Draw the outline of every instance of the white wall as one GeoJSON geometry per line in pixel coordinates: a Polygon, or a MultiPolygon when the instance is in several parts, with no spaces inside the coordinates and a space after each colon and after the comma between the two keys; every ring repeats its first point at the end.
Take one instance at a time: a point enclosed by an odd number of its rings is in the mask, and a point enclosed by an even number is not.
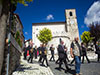
{"type": "MultiPolygon", "coordinates": [[[[56,36],[60,36],[56,38],[54,38],[48,43],[48,50],[52,43],[53,44],[54,44],[55,49],[55,53],[57,53],[57,47],[59,43],[59,39],[61,38],[65,43],[68,48],[68,51],[70,46],[68,45],[70,45],[70,41],[67,37],[59,37],[62,36],[68,36],[68,34],[65,30],[65,24],[63,23],[64,24],[61,24],[57,25],[59,24],[49,25],[44,25],[40,24],[42,25],[37,25],[36,27],[36,25],[32,27],[32,39],[34,44],[38,46],[39,46],[41,42],[40,42],[36,36],[36,34],[39,34],[39,31],[46,27],[47,28],[51,30],[52,32],[53,37],[56,36]]],[[[50,52],[49,51],[49,53],[50,53],[50,52]]]]}
{"type": "Polygon", "coordinates": [[[42,25],[33,26],[32,29],[32,39],[34,44],[35,42],[35,45],[39,46],[40,42],[37,37],[36,35],[39,34],[39,31],[46,27],[47,28],[51,30],[52,31],[52,35],[55,36],[60,36],[65,34],[61,32],[65,32],[65,24],[61,24],[57,25],[59,24],[51,25],[46,25],[48,24],[44,25],[40,24],[42,25]]]}
{"type": "MultiPolygon", "coordinates": [[[[57,48],[59,44],[60,44],[59,39],[60,38],[64,41],[64,45],[68,48],[68,52],[70,50],[70,46],[71,42],[68,38],[63,37],[59,37],[59,38],[54,38],[48,43],[48,47],[50,47],[52,43],[54,45],[55,49],[55,55],[57,52],[57,48]]],[[[50,52],[49,51],[49,53],[50,53],[50,52]]]]}

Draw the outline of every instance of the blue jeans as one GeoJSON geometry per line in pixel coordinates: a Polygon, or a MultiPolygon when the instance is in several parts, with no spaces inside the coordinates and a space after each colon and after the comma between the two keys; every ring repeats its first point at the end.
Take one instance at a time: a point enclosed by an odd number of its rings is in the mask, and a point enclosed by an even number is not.
{"type": "Polygon", "coordinates": [[[82,59],[78,56],[75,56],[75,69],[77,74],[81,73],[80,72],[81,60],[82,59]]]}

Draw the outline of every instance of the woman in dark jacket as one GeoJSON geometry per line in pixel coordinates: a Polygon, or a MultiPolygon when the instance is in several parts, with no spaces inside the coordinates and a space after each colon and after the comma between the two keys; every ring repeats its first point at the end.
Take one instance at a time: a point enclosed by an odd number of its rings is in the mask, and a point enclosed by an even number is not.
{"type": "Polygon", "coordinates": [[[85,56],[89,64],[90,62],[90,61],[87,56],[87,51],[85,50],[87,50],[84,44],[85,43],[81,43],[82,53],[82,58],[83,56],[82,63],[84,63],[84,58],[85,56]]]}
{"type": "Polygon", "coordinates": [[[97,60],[99,63],[100,55],[100,50],[98,44],[98,42],[96,42],[95,49],[96,47],[96,52],[95,52],[98,56],[97,60]]]}

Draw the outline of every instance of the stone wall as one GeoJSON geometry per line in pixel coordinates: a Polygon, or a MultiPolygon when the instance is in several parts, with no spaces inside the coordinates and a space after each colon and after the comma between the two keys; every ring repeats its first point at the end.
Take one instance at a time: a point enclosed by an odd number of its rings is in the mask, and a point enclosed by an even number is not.
{"type": "MultiPolygon", "coordinates": [[[[12,75],[12,72],[20,65],[20,61],[21,51],[22,50],[12,35],[11,36],[11,41],[10,52],[9,50],[10,54],[9,65],[9,75],[12,75]]],[[[2,70],[2,74],[0,75],[6,75],[7,70],[6,72],[7,66],[7,58],[8,48],[6,47],[4,54],[4,58],[2,70]]]]}
{"type": "Polygon", "coordinates": [[[10,54],[10,58],[9,71],[9,75],[11,75],[14,70],[18,67],[20,63],[21,49],[20,47],[13,37],[11,35],[11,41],[10,54]]]}
{"type": "Polygon", "coordinates": [[[10,58],[9,71],[9,75],[11,75],[14,70],[18,67],[20,63],[20,58],[21,54],[11,43],[11,47],[10,51],[11,49],[10,54],[10,58]]]}

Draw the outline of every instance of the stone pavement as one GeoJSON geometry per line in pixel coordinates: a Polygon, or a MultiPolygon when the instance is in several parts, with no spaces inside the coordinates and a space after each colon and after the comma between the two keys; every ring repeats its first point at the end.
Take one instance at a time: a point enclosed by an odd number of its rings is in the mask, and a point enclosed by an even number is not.
{"type": "MultiPolygon", "coordinates": [[[[97,62],[95,61],[97,60],[91,60],[91,63],[87,63],[87,61],[85,61],[85,63],[81,65],[81,71],[82,75],[100,75],[100,61],[99,63],[97,62]]],[[[65,73],[65,65],[62,65],[62,70],[60,72],[58,68],[59,65],[57,64],[56,66],[54,62],[49,62],[50,66],[50,68],[52,71],[54,75],[75,75],[75,65],[74,64],[72,65],[68,65],[71,69],[69,72],[65,73]]]]}
{"type": "MultiPolygon", "coordinates": [[[[85,63],[81,65],[81,71],[82,75],[100,75],[100,62],[97,62],[97,55],[93,52],[89,52],[87,53],[89,60],[90,58],[91,63],[87,63],[87,61],[83,62],[85,63]]],[[[72,65],[71,66],[69,61],[68,64],[68,65],[71,69],[69,72],[65,73],[65,68],[66,70],[65,65],[62,65],[62,69],[60,72],[58,68],[59,65],[58,64],[54,64],[56,63],[52,61],[53,62],[49,62],[50,66],[50,68],[52,71],[54,75],[75,75],[75,64],[74,66],[75,63],[72,65]]],[[[72,60],[71,57],[70,60],[72,60]]]]}
{"type": "Polygon", "coordinates": [[[44,67],[39,65],[38,60],[39,59],[33,59],[33,63],[29,63],[25,60],[23,60],[23,56],[21,56],[21,60],[20,65],[16,70],[17,71],[14,71],[12,75],[53,75],[53,74],[50,68],[48,67],[44,67]]]}
{"type": "MultiPolygon", "coordinates": [[[[21,62],[20,66],[15,70],[17,71],[14,71],[12,75],[74,75],[75,71],[75,66],[73,65],[69,65],[69,66],[71,69],[72,70],[66,73],[65,73],[64,69],[65,71],[65,65],[62,65],[62,67],[63,67],[61,71],[58,70],[58,66],[60,65],[56,64],[54,63],[56,62],[50,61],[52,62],[48,61],[49,63],[50,66],[48,67],[40,66],[38,62],[38,59],[34,59],[33,57],[33,63],[29,63],[25,60],[23,60],[23,56],[21,56],[21,60],[20,64],[21,62]]],[[[96,59],[97,55],[96,57],[95,53],[88,53],[88,55],[92,62],[89,64],[86,62],[83,64],[82,63],[81,69],[82,75],[100,75],[100,70],[99,72],[100,68],[100,63],[97,63],[95,59],[96,59]]],[[[50,59],[51,55],[48,55],[48,60],[50,59]]],[[[56,61],[58,57],[56,54],[55,57],[56,61]]],[[[71,61],[71,58],[70,59],[71,61]]]]}

